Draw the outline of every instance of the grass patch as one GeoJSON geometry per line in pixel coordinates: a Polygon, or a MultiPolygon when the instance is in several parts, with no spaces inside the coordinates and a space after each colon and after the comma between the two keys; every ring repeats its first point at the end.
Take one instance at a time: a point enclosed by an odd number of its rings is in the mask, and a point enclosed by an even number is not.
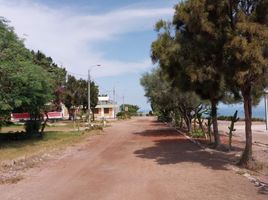
{"type": "Polygon", "coordinates": [[[63,148],[73,143],[76,143],[83,140],[87,136],[99,133],[99,131],[79,132],[75,131],[61,132],[50,131],[52,132],[47,132],[45,133],[43,138],[35,138],[19,140],[0,140],[0,162],[2,161],[13,160],[24,157],[28,157],[44,153],[63,148]]]}

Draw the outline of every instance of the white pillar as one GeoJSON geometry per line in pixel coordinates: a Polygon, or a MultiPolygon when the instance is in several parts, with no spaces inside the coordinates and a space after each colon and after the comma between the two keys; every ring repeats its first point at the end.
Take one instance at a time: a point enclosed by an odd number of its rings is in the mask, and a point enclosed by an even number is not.
{"type": "Polygon", "coordinates": [[[105,117],[104,116],[104,108],[101,108],[101,118],[105,117]]]}

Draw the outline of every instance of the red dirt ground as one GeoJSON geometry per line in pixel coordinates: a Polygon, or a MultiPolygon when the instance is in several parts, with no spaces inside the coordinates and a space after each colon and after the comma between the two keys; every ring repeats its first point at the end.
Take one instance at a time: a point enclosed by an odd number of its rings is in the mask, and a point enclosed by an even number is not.
{"type": "Polygon", "coordinates": [[[67,153],[59,159],[46,162],[40,166],[27,171],[25,179],[16,184],[6,185],[0,185],[0,200],[13,200],[17,199],[24,200],[64,200],[68,199],[83,200],[171,200],[221,200],[225,199],[232,200],[266,200],[267,196],[260,194],[257,188],[245,178],[230,169],[230,164],[222,153],[205,151],[187,140],[173,129],[155,121],[153,118],[147,118],[143,117],[117,123],[114,123],[112,127],[105,129],[104,134],[89,138],[82,144],[67,153]]]}

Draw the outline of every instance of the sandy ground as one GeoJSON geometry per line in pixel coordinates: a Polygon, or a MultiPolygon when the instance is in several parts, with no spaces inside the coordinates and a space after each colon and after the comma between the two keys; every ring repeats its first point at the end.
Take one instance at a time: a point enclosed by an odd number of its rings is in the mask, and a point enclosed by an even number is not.
{"type": "MultiPolygon", "coordinates": [[[[253,142],[259,142],[268,145],[268,132],[266,129],[265,122],[253,122],[252,125],[253,138],[253,142]]],[[[235,130],[234,135],[237,140],[244,141],[245,139],[245,126],[243,121],[240,121],[235,123],[235,127],[236,131],[235,130]]],[[[219,121],[219,129],[223,131],[228,132],[229,131],[228,126],[230,126],[230,122],[228,121],[219,121]]]]}
{"type": "MultiPolygon", "coordinates": [[[[268,132],[266,129],[265,123],[263,122],[253,122],[252,126],[253,144],[253,155],[256,160],[262,165],[262,169],[257,171],[261,172],[260,173],[259,176],[264,182],[268,183],[268,132]]],[[[235,124],[235,128],[236,130],[234,133],[233,141],[234,145],[235,146],[241,149],[240,151],[244,150],[245,142],[245,126],[243,121],[240,121],[235,124]]],[[[220,128],[222,134],[224,135],[224,133],[229,132],[228,127],[231,123],[227,121],[219,121],[219,130],[220,128]]],[[[227,136],[225,140],[228,140],[227,136]]]]}
{"type": "Polygon", "coordinates": [[[167,200],[220,200],[224,199],[233,200],[261,200],[267,199],[267,196],[259,193],[258,189],[244,177],[229,169],[230,164],[226,163],[223,154],[216,152],[210,152],[202,150],[172,129],[149,118],[136,118],[118,123],[114,123],[112,127],[105,129],[104,134],[87,139],[84,144],[74,148],[59,159],[46,162],[39,166],[28,171],[26,178],[16,184],[6,185],[0,185],[0,200],[13,200],[17,199],[24,200],[64,200],[68,199],[83,200],[167,200]]]}

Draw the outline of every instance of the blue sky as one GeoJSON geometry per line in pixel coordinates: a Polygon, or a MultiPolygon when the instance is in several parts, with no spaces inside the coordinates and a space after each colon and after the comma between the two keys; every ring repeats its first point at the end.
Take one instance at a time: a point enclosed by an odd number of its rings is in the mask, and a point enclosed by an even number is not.
{"type": "Polygon", "coordinates": [[[2,16],[10,20],[10,25],[14,27],[16,32],[20,37],[25,38],[25,43],[28,48],[36,50],[40,50],[49,56],[51,56],[56,63],[65,67],[72,74],[81,74],[76,77],[86,78],[87,71],[92,65],[101,64],[101,67],[92,69],[92,76],[99,86],[101,93],[113,94],[110,92],[115,88],[118,102],[122,104],[122,97],[125,96],[125,103],[138,104],[143,111],[151,109],[144,95],[143,89],[139,83],[139,79],[144,72],[148,71],[153,67],[150,58],[150,47],[151,43],[156,37],[154,30],[154,24],[160,19],[171,19],[173,14],[173,7],[179,1],[171,0],[81,0],[0,0],[0,12],[2,16]]]}
{"type": "MultiPolygon", "coordinates": [[[[20,37],[25,39],[25,45],[29,48],[35,50],[40,50],[48,56],[51,56],[56,63],[63,66],[72,74],[79,74],[78,78],[87,78],[87,71],[92,65],[100,64],[103,66],[92,69],[92,76],[100,88],[101,93],[112,95],[113,88],[115,88],[117,101],[121,104],[124,95],[125,103],[137,104],[143,110],[149,110],[150,106],[145,98],[143,89],[138,82],[143,73],[151,70],[153,66],[150,57],[150,47],[151,43],[156,37],[154,30],[154,24],[160,19],[167,19],[171,20],[174,12],[173,7],[180,0],[0,0],[0,15],[10,20],[10,25],[14,27],[16,32],[20,37]]],[[[220,104],[219,114],[231,114],[238,108],[239,114],[242,115],[242,105],[228,106],[220,104]]],[[[264,116],[264,104],[262,100],[261,105],[253,110],[255,117],[264,116]]]]}

